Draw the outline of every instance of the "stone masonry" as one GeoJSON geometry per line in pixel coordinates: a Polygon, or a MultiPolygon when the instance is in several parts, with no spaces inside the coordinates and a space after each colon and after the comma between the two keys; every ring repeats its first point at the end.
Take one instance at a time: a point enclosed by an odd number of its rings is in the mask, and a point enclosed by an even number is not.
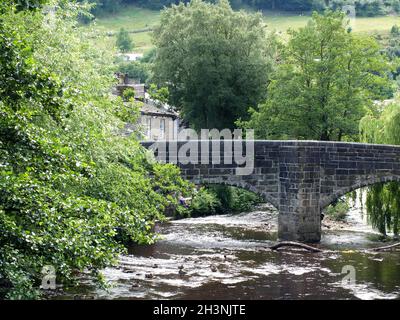
{"type": "MultiPolygon", "coordinates": [[[[309,141],[254,141],[254,171],[249,175],[236,175],[237,164],[212,163],[211,158],[213,153],[211,141],[194,141],[199,147],[205,143],[209,150],[210,164],[201,164],[201,152],[196,161],[186,164],[177,163],[177,159],[169,156],[171,150],[178,149],[188,141],[176,142],[167,142],[164,149],[160,148],[154,153],[159,157],[165,156],[166,162],[176,163],[180,167],[183,176],[196,184],[225,184],[240,187],[257,193],[279,210],[279,229],[278,234],[280,239],[307,242],[318,242],[321,237],[321,224],[320,213],[327,206],[340,197],[351,191],[380,182],[400,181],[400,147],[396,146],[353,143],[309,141]]],[[[222,158],[226,152],[223,148],[223,139],[219,149],[213,152],[219,152],[222,158]]],[[[154,142],[143,142],[142,145],[148,148],[152,146],[154,142]]],[[[245,140],[242,147],[245,153],[245,140]]]]}

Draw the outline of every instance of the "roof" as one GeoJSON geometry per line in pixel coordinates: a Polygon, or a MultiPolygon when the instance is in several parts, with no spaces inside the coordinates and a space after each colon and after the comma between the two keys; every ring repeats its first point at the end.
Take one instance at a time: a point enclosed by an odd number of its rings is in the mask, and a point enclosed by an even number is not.
{"type": "Polygon", "coordinates": [[[141,108],[141,113],[144,115],[160,116],[176,118],[178,117],[178,114],[176,112],[168,110],[161,106],[162,107],[159,107],[154,104],[150,102],[144,102],[143,106],[141,108]]]}

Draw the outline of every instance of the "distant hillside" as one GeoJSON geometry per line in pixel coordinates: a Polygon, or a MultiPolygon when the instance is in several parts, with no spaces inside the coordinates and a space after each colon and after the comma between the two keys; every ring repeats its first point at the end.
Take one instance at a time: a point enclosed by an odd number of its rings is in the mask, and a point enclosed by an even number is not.
{"type": "MultiPolygon", "coordinates": [[[[92,27],[100,34],[96,41],[97,46],[112,46],[115,42],[115,35],[122,27],[129,31],[135,46],[135,51],[141,52],[145,52],[151,49],[152,45],[151,40],[151,30],[158,22],[160,18],[160,10],[152,10],[143,8],[133,5],[125,5],[119,10],[113,13],[104,14],[99,17],[85,27],[92,27]]],[[[281,33],[285,33],[288,28],[296,29],[305,25],[309,19],[309,15],[283,11],[262,10],[266,23],[271,30],[275,30],[281,33]]],[[[389,16],[367,17],[357,18],[353,26],[354,32],[388,34],[392,26],[396,24],[400,26],[400,18],[394,14],[389,16]]],[[[250,7],[248,10],[254,11],[250,7]]]]}
{"type": "MultiPolygon", "coordinates": [[[[314,10],[321,11],[330,8],[335,10],[349,4],[354,4],[358,16],[378,16],[400,11],[400,0],[318,0],[229,0],[233,8],[249,7],[257,10],[261,9],[266,10],[279,10],[291,12],[306,12],[314,10]]],[[[154,10],[161,10],[164,6],[168,6],[182,2],[190,2],[187,0],[90,0],[90,2],[97,4],[97,8],[93,9],[95,13],[108,12],[116,12],[120,6],[126,4],[133,5],[154,10]]],[[[217,0],[209,0],[209,2],[214,2],[217,0]]]]}

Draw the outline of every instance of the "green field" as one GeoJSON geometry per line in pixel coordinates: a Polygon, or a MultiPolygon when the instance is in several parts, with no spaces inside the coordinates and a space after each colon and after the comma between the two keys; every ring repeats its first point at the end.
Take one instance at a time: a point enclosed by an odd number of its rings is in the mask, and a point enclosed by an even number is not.
{"type": "Polygon", "coordinates": [[[151,39],[151,31],[139,32],[135,32],[145,29],[150,29],[158,23],[160,16],[160,12],[139,8],[132,6],[127,6],[115,14],[99,18],[93,23],[89,27],[93,28],[99,35],[96,39],[97,43],[96,43],[99,47],[106,46],[114,46],[116,38],[114,34],[120,30],[120,28],[124,28],[132,33],[131,36],[135,46],[135,51],[140,52],[145,52],[152,48],[151,39]],[[111,32],[113,35],[109,36],[111,32]]]}
{"type": "MultiPolygon", "coordinates": [[[[140,31],[150,29],[158,23],[160,16],[160,12],[140,8],[132,6],[127,6],[116,14],[106,16],[98,19],[90,25],[98,35],[96,38],[96,44],[100,47],[105,46],[109,47],[115,45],[115,34],[122,27],[131,32],[131,36],[135,46],[135,51],[140,52],[145,52],[152,48],[151,37],[151,31],[140,31]]],[[[400,25],[400,17],[394,16],[386,16],[384,17],[357,18],[352,25],[354,32],[385,35],[389,32],[392,26],[396,24],[400,25]]],[[[296,29],[305,25],[310,18],[308,15],[297,15],[275,12],[263,12],[264,18],[268,28],[284,34],[288,28],[296,29]]]]}
{"type": "MultiPolygon", "coordinates": [[[[384,17],[375,17],[359,18],[355,19],[352,25],[354,32],[369,33],[388,33],[393,25],[398,24],[400,25],[400,17],[394,16],[386,16],[384,17]]],[[[305,26],[310,17],[305,15],[294,15],[284,14],[273,12],[264,12],[265,21],[270,28],[275,30],[279,32],[285,32],[288,28],[296,29],[305,26]]]]}

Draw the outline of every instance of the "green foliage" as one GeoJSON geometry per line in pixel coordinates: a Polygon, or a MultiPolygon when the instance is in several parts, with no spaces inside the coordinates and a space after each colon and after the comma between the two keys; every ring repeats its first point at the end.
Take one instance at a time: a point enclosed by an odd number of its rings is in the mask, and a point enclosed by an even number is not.
{"type": "Polygon", "coordinates": [[[123,1],[124,0],[78,0],[78,2],[83,3],[87,2],[92,5],[91,6],[91,11],[94,15],[99,16],[106,14],[112,14],[117,12],[121,9],[121,5],[123,1]]]}
{"type": "Polygon", "coordinates": [[[20,12],[5,7],[0,22],[0,278],[0,298],[27,299],[40,297],[41,269],[46,265],[55,266],[58,284],[71,284],[77,271],[90,270],[96,274],[98,270],[115,262],[119,254],[124,252],[124,245],[117,239],[142,243],[152,243],[157,239],[152,230],[155,221],[163,219],[164,207],[178,202],[176,194],[190,194],[193,187],[179,177],[179,169],[171,165],[165,166],[149,161],[148,154],[133,137],[123,137],[118,134],[124,126],[128,116],[120,99],[111,100],[108,95],[114,82],[111,52],[99,52],[87,45],[86,36],[75,24],[80,10],[74,3],[65,2],[57,11],[53,21],[48,24],[46,15],[40,11],[20,12]]]}
{"type": "Polygon", "coordinates": [[[194,194],[192,199],[188,208],[184,208],[181,206],[176,207],[178,216],[184,217],[193,216],[205,216],[218,214],[235,213],[250,211],[255,208],[253,207],[262,201],[258,195],[243,189],[230,186],[220,185],[208,185],[208,186],[201,188],[194,194]]]}
{"type": "MultiPolygon", "coordinates": [[[[279,3],[274,7],[281,10],[296,11],[305,11],[314,10],[321,11],[328,9],[336,10],[341,9],[346,5],[351,5],[355,6],[356,15],[362,17],[369,17],[383,15],[393,10],[398,10],[399,0],[332,0],[286,0],[284,1],[275,1],[279,3]]],[[[260,3],[275,2],[272,0],[266,1],[261,0],[260,3]]]]}
{"type": "Polygon", "coordinates": [[[343,199],[334,204],[332,204],[328,206],[325,210],[326,215],[330,217],[332,219],[336,221],[344,221],[346,218],[347,214],[350,209],[350,206],[347,199],[343,199]]]}
{"type": "Polygon", "coordinates": [[[313,0],[312,3],[312,10],[320,12],[322,12],[327,9],[326,2],[327,1],[321,0],[313,0]]]}
{"type": "Polygon", "coordinates": [[[159,10],[172,5],[173,4],[177,4],[180,2],[186,3],[189,0],[181,0],[183,1],[177,0],[128,0],[125,2],[129,3],[133,3],[141,6],[147,8],[154,10],[159,10]]]}
{"type": "Polygon", "coordinates": [[[231,200],[230,206],[228,206],[228,210],[235,212],[243,212],[252,210],[256,204],[262,202],[262,199],[256,194],[246,190],[238,188],[231,187],[230,189],[232,202],[231,200]]]}
{"type": "MultiPolygon", "coordinates": [[[[381,234],[386,235],[387,231],[393,231],[394,235],[399,235],[400,203],[400,182],[392,182],[385,184],[378,184],[369,188],[367,196],[367,211],[369,220],[373,227],[377,229],[381,234]]],[[[360,123],[360,131],[362,140],[366,142],[373,143],[393,144],[400,145],[400,103],[396,101],[382,110],[371,113],[364,117],[360,123]]]]}
{"type": "Polygon", "coordinates": [[[398,36],[400,34],[400,30],[398,26],[397,25],[393,25],[391,29],[391,34],[394,35],[398,36]]]}
{"type": "Polygon", "coordinates": [[[155,59],[156,55],[156,50],[157,49],[153,48],[152,49],[145,53],[141,60],[142,63],[153,63],[155,59]]]}
{"type": "MultiPolygon", "coordinates": [[[[50,1],[48,0],[28,0],[30,1],[22,0],[6,0],[4,6],[8,6],[9,7],[14,6],[17,11],[30,10],[36,10],[41,8],[50,1]]],[[[0,9],[1,7],[3,5],[0,5],[0,9]]]]}
{"type": "Polygon", "coordinates": [[[177,107],[181,112],[181,116],[196,129],[205,128],[233,128],[235,120],[240,117],[247,118],[247,110],[249,106],[255,106],[265,95],[269,72],[271,68],[272,61],[271,57],[275,42],[267,37],[261,14],[247,14],[243,12],[233,12],[227,0],[222,0],[214,5],[197,0],[193,0],[188,5],[180,4],[167,9],[162,12],[160,25],[154,30],[154,42],[157,48],[153,71],[154,75],[154,81],[161,87],[168,87],[170,104],[177,107]]]}
{"type": "Polygon", "coordinates": [[[374,228],[376,228],[382,235],[386,236],[387,231],[393,231],[394,235],[398,235],[400,226],[400,184],[397,182],[393,182],[386,184],[378,184],[371,187],[368,192],[366,205],[368,214],[368,220],[374,228]]]}
{"type": "Polygon", "coordinates": [[[126,102],[130,101],[130,100],[135,98],[135,90],[131,88],[128,88],[124,90],[122,94],[123,100],[126,102]]]}
{"type": "Polygon", "coordinates": [[[116,44],[116,45],[118,49],[122,52],[128,52],[132,50],[133,48],[133,43],[129,35],[128,31],[123,28],[122,27],[117,35],[116,44]]]}
{"type": "Polygon", "coordinates": [[[163,87],[159,88],[155,84],[151,84],[149,89],[148,92],[151,98],[161,103],[167,103],[168,101],[169,95],[169,91],[167,87],[163,87]]]}
{"type": "Polygon", "coordinates": [[[141,108],[143,103],[139,101],[132,100],[132,97],[131,97],[123,103],[118,102],[115,106],[114,115],[118,118],[124,122],[132,124],[136,123],[139,121],[140,111],[141,108]]]}
{"type": "Polygon", "coordinates": [[[201,216],[212,215],[216,214],[221,207],[221,203],[216,194],[215,193],[204,188],[201,188],[195,195],[192,200],[189,209],[190,215],[195,216],[201,216]]]}
{"type": "Polygon", "coordinates": [[[259,196],[249,191],[243,189],[230,186],[220,185],[209,185],[208,188],[209,191],[215,194],[221,205],[217,210],[218,213],[238,213],[252,210],[256,204],[262,202],[259,196]]]}
{"type": "Polygon", "coordinates": [[[371,0],[369,1],[356,1],[356,12],[358,16],[372,17],[373,16],[383,15],[387,13],[386,8],[383,1],[381,0],[371,0]]]}
{"type": "Polygon", "coordinates": [[[134,79],[140,82],[141,83],[145,83],[149,80],[150,76],[149,68],[147,64],[148,63],[142,63],[141,61],[137,61],[127,62],[123,61],[119,63],[118,62],[117,69],[118,71],[128,75],[129,79],[134,79]]]}
{"type": "Polygon", "coordinates": [[[397,85],[399,85],[400,65],[400,30],[398,26],[397,25],[393,25],[387,42],[388,43],[384,42],[384,50],[382,51],[388,58],[392,63],[393,65],[393,69],[391,73],[392,74],[392,78],[397,81],[397,85]]]}
{"type": "Polygon", "coordinates": [[[372,100],[387,97],[386,90],[391,90],[392,85],[387,78],[387,73],[390,69],[388,63],[382,55],[378,44],[374,39],[356,36],[348,32],[344,23],[342,13],[328,11],[323,16],[315,12],[307,26],[296,31],[289,30],[290,38],[282,53],[281,62],[276,71],[268,88],[268,97],[265,103],[260,106],[258,111],[251,109],[251,120],[243,125],[255,129],[258,138],[277,139],[293,139],[340,140],[344,139],[353,140],[358,138],[358,123],[368,108],[372,106],[372,100]]]}
{"type": "MultiPolygon", "coordinates": [[[[231,5],[236,9],[246,6],[256,9],[279,10],[297,12],[308,12],[312,10],[322,11],[326,9],[340,9],[345,5],[354,5],[358,16],[376,16],[385,14],[391,11],[398,11],[400,7],[399,0],[230,0],[231,5]]],[[[135,4],[152,9],[161,9],[165,6],[178,3],[180,0],[127,0],[124,2],[135,4]]],[[[215,3],[215,0],[210,0],[209,2],[215,3]]],[[[181,1],[185,3],[189,1],[181,1]]]]}
{"type": "Polygon", "coordinates": [[[360,122],[360,130],[361,140],[370,143],[376,143],[400,145],[400,104],[397,98],[394,102],[388,105],[382,110],[371,110],[360,122]]]}
{"type": "Polygon", "coordinates": [[[397,13],[399,13],[400,11],[400,0],[391,0],[391,6],[393,10],[397,13]]]}

